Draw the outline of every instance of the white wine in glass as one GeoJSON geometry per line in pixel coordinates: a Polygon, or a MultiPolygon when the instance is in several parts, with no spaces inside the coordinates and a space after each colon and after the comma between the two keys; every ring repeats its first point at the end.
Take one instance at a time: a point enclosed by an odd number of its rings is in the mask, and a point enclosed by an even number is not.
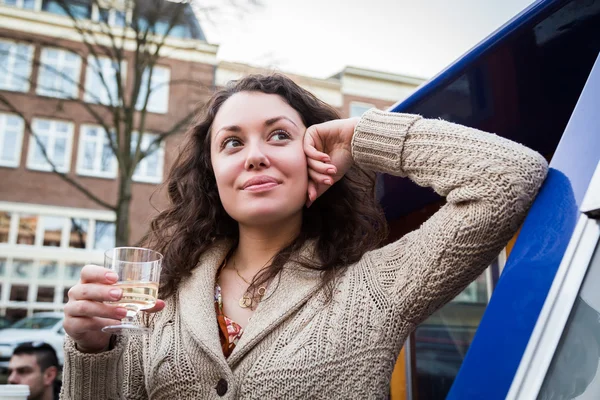
{"type": "Polygon", "coordinates": [[[127,310],[127,316],[121,320],[121,324],[104,327],[101,331],[117,334],[143,334],[148,332],[148,328],[139,325],[134,322],[134,318],[140,310],[146,310],[152,308],[156,304],[159,286],[160,273],[163,256],[159,253],[149,249],[129,247],[121,247],[110,250],[105,253],[105,267],[110,269],[118,275],[118,282],[113,285],[124,290],[121,299],[109,304],[117,304],[127,310]]]}

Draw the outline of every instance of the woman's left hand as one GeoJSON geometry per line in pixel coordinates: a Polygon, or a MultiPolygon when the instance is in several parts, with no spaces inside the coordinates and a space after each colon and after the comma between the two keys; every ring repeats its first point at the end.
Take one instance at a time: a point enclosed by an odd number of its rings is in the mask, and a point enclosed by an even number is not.
{"type": "Polygon", "coordinates": [[[304,150],[307,158],[309,178],[307,208],[331,186],[342,178],[352,165],[351,142],[355,127],[360,118],[355,118],[334,120],[310,126],[307,130],[304,137],[304,150]]]}

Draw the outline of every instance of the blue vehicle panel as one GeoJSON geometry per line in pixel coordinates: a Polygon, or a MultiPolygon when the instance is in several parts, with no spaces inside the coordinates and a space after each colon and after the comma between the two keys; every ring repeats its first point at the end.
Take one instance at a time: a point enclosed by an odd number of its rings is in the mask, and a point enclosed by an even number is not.
{"type": "MultiPolygon", "coordinates": [[[[495,133],[534,148],[551,161],[551,170],[524,224],[466,355],[447,398],[454,399],[503,399],[507,393],[540,311],[575,226],[581,201],[600,156],[600,82],[600,0],[537,1],[405,100],[392,107],[392,111],[416,113],[432,118],[441,118],[495,133]]],[[[410,213],[430,208],[444,201],[429,189],[417,187],[408,180],[384,175],[380,179],[383,189],[380,193],[380,200],[391,223],[410,213]]],[[[462,351],[455,342],[456,349],[438,349],[449,360],[462,351]]],[[[443,337],[441,333],[427,332],[424,338],[443,337]]],[[[430,384],[444,385],[448,382],[431,380],[430,384]]],[[[417,337],[416,350],[425,345],[417,337]]],[[[455,364],[449,362],[443,367],[450,371],[455,364]]]]}

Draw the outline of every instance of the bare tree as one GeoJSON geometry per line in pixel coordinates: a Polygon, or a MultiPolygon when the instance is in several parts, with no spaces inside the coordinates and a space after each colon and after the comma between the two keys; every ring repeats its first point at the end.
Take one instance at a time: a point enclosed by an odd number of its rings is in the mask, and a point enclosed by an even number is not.
{"type": "MultiPolygon", "coordinates": [[[[114,202],[107,201],[73,177],[62,171],[49,154],[45,144],[31,124],[9,97],[0,91],[0,103],[23,118],[26,131],[30,133],[38,149],[53,172],[99,205],[116,212],[116,242],[117,246],[130,244],[130,210],[132,198],[132,185],[135,172],[141,161],[152,155],[168,137],[186,129],[203,104],[199,100],[213,89],[191,79],[169,79],[158,82],[153,78],[157,70],[157,63],[171,51],[177,51],[193,45],[194,41],[173,41],[171,36],[193,37],[199,33],[198,14],[206,21],[214,21],[213,16],[220,11],[242,17],[248,10],[259,5],[258,0],[231,0],[211,5],[187,1],[157,0],[54,0],[69,18],[83,45],[84,51],[78,51],[68,44],[50,43],[54,47],[61,47],[78,54],[84,62],[84,68],[93,71],[92,75],[100,89],[93,92],[67,71],[59,70],[36,59],[32,63],[62,81],[63,86],[42,88],[57,97],[80,103],[99,127],[106,139],[106,145],[116,160],[118,188],[117,197],[114,202]],[[197,90],[196,104],[175,120],[168,129],[158,132],[154,130],[152,137],[145,137],[152,96],[166,87],[183,85],[197,90]],[[94,19],[81,17],[81,10],[94,10],[94,19]]],[[[38,89],[45,83],[37,82],[38,89]]],[[[38,36],[37,43],[44,45],[38,36]]]]}

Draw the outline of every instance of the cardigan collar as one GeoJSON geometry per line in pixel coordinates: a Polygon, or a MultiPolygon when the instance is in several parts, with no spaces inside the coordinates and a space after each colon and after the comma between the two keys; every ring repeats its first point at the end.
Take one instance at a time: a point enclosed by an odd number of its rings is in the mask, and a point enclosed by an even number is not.
{"type": "MultiPolygon", "coordinates": [[[[257,307],[240,340],[227,360],[223,355],[219,337],[218,324],[214,304],[214,290],[217,271],[231,247],[231,242],[222,241],[215,244],[203,254],[191,276],[182,283],[178,291],[178,297],[181,319],[194,338],[213,360],[224,366],[228,364],[230,369],[237,363],[258,343],[290,315],[304,304],[319,288],[321,281],[319,272],[303,268],[293,261],[287,262],[281,271],[270,284],[264,297],[257,307]]],[[[314,259],[314,242],[308,242],[300,252],[300,257],[314,259]]]]}

